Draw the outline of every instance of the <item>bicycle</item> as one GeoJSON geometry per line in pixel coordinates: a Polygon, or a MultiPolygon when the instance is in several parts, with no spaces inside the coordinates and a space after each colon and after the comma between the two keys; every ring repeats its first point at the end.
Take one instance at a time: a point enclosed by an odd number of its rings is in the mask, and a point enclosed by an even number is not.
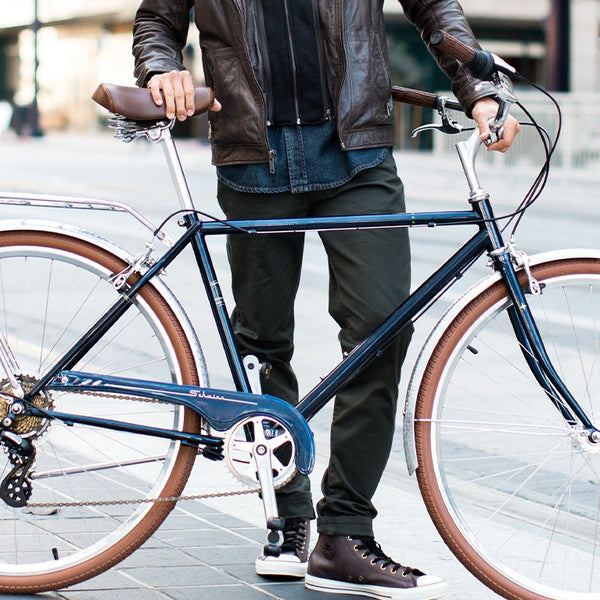
{"type": "MultiPolygon", "coordinates": [[[[4,372],[0,385],[0,440],[7,457],[1,476],[0,592],[32,593],[69,586],[108,570],[140,546],[161,524],[180,497],[197,455],[225,462],[240,479],[261,489],[268,532],[265,552],[278,553],[282,523],[278,516],[273,490],[298,471],[309,473],[314,462],[314,443],[307,423],[358,369],[364,368],[404,325],[424,312],[484,254],[494,271],[459,299],[434,328],[415,364],[405,407],[404,438],[409,470],[416,473],[423,498],[440,535],[463,564],[490,588],[509,599],[594,599],[600,592],[600,569],[596,568],[600,537],[598,400],[593,399],[600,368],[594,303],[600,281],[600,251],[556,251],[529,257],[507,242],[474,168],[480,142],[476,132],[456,145],[470,189],[470,210],[305,219],[236,221],[202,220],[192,201],[167,120],[153,104],[147,90],[102,85],[94,98],[115,114],[115,136],[128,142],[141,136],[162,144],[182,208],[176,214],[184,232],[175,242],[128,205],[97,200],[10,194],[0,194],[2,204],[126,211],[152,231],[152,241],[136,256],[126,255],[112,243],[75,228],[40,221],[0,226],[0,363],[4,372]],[[476,225],[478,230],[381,325],[293,407],[278,399],[261,394],[257,374],[268,366],[238,354],[206,238],[217,234],[255,235],[313,230],[476,225]],[[188,245],[193,249],[236,390],[210,388],[201,346],[185,312],[160,276],[188,245]],[[159,242],[167,248],[159,258],[152,257],[159,242]]],[[[501,111],[493,129],[498,134],[514,96],[500,81],[499,72],[515,74],[498,57],[466,48],[446,35],[435,33],[440,46],[490,79],[498,89],[501,111]]],[[[461,108],[444,96],[395,87],[394,98],[438,110],[443,123],[433,127],[456,134],[461,128],[448,111],[461,108]]],[[[213,100],[206,89],[197,89],[197,113],[205,111],[213,100]]],[[[517,219],[535,198],[537,187],[515,215],[517,219]]]]}

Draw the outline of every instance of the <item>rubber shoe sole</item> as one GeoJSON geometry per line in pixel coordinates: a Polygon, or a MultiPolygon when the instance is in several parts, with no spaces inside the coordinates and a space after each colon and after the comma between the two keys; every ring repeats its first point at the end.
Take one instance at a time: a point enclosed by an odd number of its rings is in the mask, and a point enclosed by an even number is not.
{"type": "Polygon", "coordinates": [[[267,577],[269,576],[298,578],[304,578],[307,567],[307,562],[301,562],[294,556],[282,554],[278,557],[267,557],[259,556],[255,562],[255,570],[258,575],[267,577]]]}
{"type": "Polygon", "coordinates": [[[388,600],[435,600],[448,591],[448,584],[440,578],[426,575],[419,578],[419,586],[411,588],[394,588],[369,584],[352,583],[316,577],[308,574],[305,577],[305,587],[310,590],[326,593],[335,593],[343,595],[352,595],[365,596],[377,599],[388,600]]]}

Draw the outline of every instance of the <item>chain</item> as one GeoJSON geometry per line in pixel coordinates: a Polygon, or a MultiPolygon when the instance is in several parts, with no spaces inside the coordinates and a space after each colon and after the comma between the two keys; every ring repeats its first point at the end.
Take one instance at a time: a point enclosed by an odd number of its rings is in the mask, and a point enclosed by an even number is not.
{"type": "Polygon", "coordinates": [[[186,495],[152,498],[144,498],[124,500],[110,500],[88,501],[66,502],[44,503],[28,503],[26,507],[32,509],[39,508],[54,508],[107,506],[126,505],[148,503],[175,502],[186,500],[190,500],[207,499],[221,497],[227,497],[252,494],[261,492],[259,487],[254,489],[229,491],[221,492],[215,492],[202,494],[186,495]]]}
{"type": "MultiPolygon", "coordinates": [[[[236,490],[189,495],[184,495],[153,498],[143,498],[123,500],[74,501],[70,502],[38,503],[28,503],[27,508],[32,509],[53,508],[110,506],[140,504],[184,501],[237,496],[255,494],[260,492],[260,488],[252,488],[254,489],[236,490]]],[[[133,395],[127,395],[127,396],[102,392],[78,390],[78,393],[89,395],[117,398],[125,398],[137,401],[166,404],[172,404],[167,402],[133,395]]]]}

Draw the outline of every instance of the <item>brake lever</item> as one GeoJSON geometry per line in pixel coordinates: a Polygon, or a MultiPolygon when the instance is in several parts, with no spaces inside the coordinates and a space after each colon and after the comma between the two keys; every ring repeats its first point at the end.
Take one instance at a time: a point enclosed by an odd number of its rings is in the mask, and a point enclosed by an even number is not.
{"type": "Polygon", "coordinates": [[[499,105],[496,117],[489,120],[490,136],[483,142],[487,147],[501,140],[503,135],[504,125],[512,104],[515,104],[519,101],[506,84],[505,80],[497,73],[490,79],[496,90],[496,99],[499,105]]]}
{"type": "Polygon", "coordinates": [[[439,98],[438,113],[441,117],[442,123],[438,124],[434,123],[423,125],[413,130],[411,134],[411,138],[415,138],[422,132],[430,130],[434,130],[449,134],[456,134],[463,131],[464,127],[454,119],[450,115],[446,106],[446,102],[447,98],[443,96],[439,98]]]}

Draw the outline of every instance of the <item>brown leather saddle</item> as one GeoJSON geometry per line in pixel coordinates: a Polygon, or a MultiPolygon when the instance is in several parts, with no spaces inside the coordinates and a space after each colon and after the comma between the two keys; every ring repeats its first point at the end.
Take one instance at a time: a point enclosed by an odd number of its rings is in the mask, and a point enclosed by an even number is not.
{"type": "MultiPolygon", "coordinates": [[[[113,84],[101,83],[97,88],[92,96],[94,101],[111,112],[136,121],[148,121],[165,119],[165,107],[156,105],[153,100],[149,89],[130,86],[125,86],[113,84]]],[[[196,87],[195,92],[195,111],[194,116],[204,113],[209,109],[215,99],[211,89],[207,87],[196,87]]]]}

